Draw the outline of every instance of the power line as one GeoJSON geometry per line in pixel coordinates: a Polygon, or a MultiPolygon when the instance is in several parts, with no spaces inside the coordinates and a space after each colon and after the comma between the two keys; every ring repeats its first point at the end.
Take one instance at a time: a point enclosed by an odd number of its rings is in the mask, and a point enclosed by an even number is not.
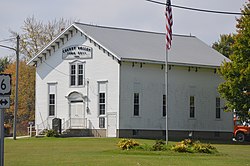
{"type": "Polygon", "coordinates": [[[1,45],[0,43],[0,47],[6,48],[9,49],[16,51],[16,49],[15,48],[4,45],[1,45]]]}
{"type": "MultiPolygon", "coordinates": [[[[59,73],[63,74],[63,75],[68,77],[71,76],[59,70],[47,63],[45,62],[47,61],[42,60],[42,62],[43,62],[52,69],[58,72],[59,73]]],[[[93,89],[91,85],[89,85],[89,87],[92,93],[96,96],[98,96],[98,94],[94,92],[96,91],[94,90],[95,88],[93,89]]]]}
{"type": "MultiPolygon", "coordinates": [[[[196,11],[200,12],[204,12],[216,14],[220,14],[231,15],[250,15],[250,13],[242,13],[236,12],[220,11],[210,10],[204,9],[194,8],[183,6],[175,5],[171,4],[172,7],[183,9],[188,10],[196,11]]],[[[168,4],[160,2],[152,0],[144,0],[146,1],[157,4],[166,6],[168,4]]]]}
{"type": "Polygon", "coordinates": [[[11,41],[17,38],[8,38],[10,39],[6,39],[0,40],[0,42],[4,42],[11,41]]]}
{"type": "Polygon", "coordinates": [[[53,69],[59,73],[60,73],[66,76],[70,76],[69,75],[59,70],[47,63],[43,60],[42,62],[43,62],[52,69],[53,69]]]}

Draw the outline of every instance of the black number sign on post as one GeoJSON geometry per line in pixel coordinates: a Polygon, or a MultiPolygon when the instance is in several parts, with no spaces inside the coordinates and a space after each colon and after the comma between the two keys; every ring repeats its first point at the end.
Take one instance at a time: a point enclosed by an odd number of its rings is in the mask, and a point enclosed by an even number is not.
{"type": "Polygon", "coordinates": [[[2,95],[6,96],[11,95],[11,75],[9,74],[0,74],[0,95],[2,95]]]}
{"type": "Polygon", "coordinates": [[[4,81],[6,80],[3,79],[1,83],[1,89],[4,90],[6,89],[6,85],[4,81]]]}

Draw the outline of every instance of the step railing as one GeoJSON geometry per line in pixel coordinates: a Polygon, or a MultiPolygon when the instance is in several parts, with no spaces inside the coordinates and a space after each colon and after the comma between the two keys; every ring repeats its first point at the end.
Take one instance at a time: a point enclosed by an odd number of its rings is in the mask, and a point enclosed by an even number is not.
{"type": "MultiPolygon", "coordinates": [[[[87,129],[87,118],[69,118],[69,119],[64,122],[63,121],[62,128],[62,132],[66,131],[68,129],[87,129]]],[[[45,130],[49,130],[50,128],[49,124],[48,123],[48,119],[47,119],[41,123],[36,125],[36,136],[41,135],[45,130]]]]}
{"type": "Polygon", "coordinates": [[[48,124],[48,120],[47,119],[41,123],[36,125],[36,136],[41,135],[45,130],[49,129],[48,124]]]}
{"type": "Polygon", "coordinates": [[[69,118],[69,119],[65,121],[62,125],[62,131],[66,131],[68,129],[87,129],[87,118],[69,118]]]}
{"type": "Polygon", "coordinates": [[[69,119],[65,121],[62,125],[62,132],[67,131],[65,130],[70,129],[71,119],[69,119]]]}
{"type": "Polygon", "coordinates": [[[89,121],[89,129],[91,129],[91,133],[89,133],[93,136],[98,137],[102,137],[100,133],[98,131],[94,126],[90,120],[89,121]]]}
{"type": "Polygon", "coordinates": [[[31,127],[30,129],[30,125],[28,128],[27,126],[27,132],[30,137],[34,136],[34,132],[36,135],[36,131],[35,126],[31,126],[31,127]]]}

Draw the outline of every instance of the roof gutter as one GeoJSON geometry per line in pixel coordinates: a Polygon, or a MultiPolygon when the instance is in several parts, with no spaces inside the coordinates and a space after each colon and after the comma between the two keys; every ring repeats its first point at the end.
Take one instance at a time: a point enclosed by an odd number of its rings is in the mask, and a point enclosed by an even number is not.
{"type": "MultiPolygon", "coordinates": [[[[220,66],[209,65],[195,64],[186,63],[172,62],[168,62],[168,65],[180,66],[193,67],[208,68],[216,69],[220,67],[220,66]]],[[[121,61],[126,62],[132,62],[145,63],[154,64],[165,65],[166,62],[164,61],[149,60],[141,59],[125,58],[121,58],[121,61]]]]}

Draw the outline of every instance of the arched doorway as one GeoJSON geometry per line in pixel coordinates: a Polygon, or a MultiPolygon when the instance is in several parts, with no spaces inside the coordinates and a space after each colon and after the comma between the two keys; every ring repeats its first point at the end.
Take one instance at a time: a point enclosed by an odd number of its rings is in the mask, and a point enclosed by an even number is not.
{"type": "Polygon", "coordinates": [[[68,98],[69,104],[69,124],[68,122],[69,128],[74,129],[79,129],[86,128],[85,108],[85,99],[83,95],[81,93],[74,91],[69,94],[67,98],[68,98]]]}

